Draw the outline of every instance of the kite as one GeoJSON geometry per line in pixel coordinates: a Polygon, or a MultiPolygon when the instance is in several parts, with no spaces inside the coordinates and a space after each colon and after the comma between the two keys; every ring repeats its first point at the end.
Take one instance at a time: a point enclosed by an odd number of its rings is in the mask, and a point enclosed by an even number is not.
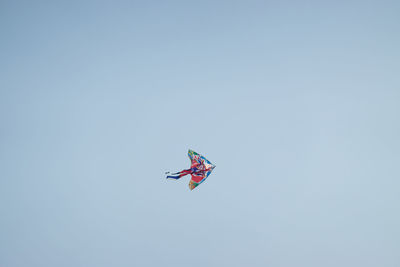
{"type": "MultiPolygon", "coordinates": [[[[191,161],[191,168],[167,176],[166,179],[173,179],[177,180],[186,175],[191,174],[192,177],[189,183],[190,190],[192,190],[200,184],[205,181],[212,171],[216,166],[214,165],[203,156],[189,149],[188,154],[191,161]]],[[[169,175],[169,172],[165,173],[169,175]]]]}

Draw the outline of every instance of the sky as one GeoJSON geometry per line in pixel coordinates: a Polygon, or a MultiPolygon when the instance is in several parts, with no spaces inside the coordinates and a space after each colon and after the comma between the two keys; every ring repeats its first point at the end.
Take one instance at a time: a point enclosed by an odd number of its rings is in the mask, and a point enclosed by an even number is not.
{"type": "Polygon", "coordinates": [[[0,1],[0,267],[16,267],[197,266],[350,267],[400,267],[400,49],[400,1],[201,1],[0,1]],[[208,158],[216,167],[207,180],[191,192],[188,187],[189,176],[177,181],[166,180],[164,173],[189,168],[188,149],[192,149],[208,158]]]}

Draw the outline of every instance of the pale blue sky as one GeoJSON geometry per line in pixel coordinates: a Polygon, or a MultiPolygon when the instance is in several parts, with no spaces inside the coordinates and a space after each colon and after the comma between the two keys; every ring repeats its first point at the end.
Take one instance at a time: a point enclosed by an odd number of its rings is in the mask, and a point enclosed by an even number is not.
{"type": "Polygon", "coordinates": [[[400,48],[400,1],[53,1],[0,1],[0,266],[9,267],[203,266],[344,267],[400,267],[400,48]],[[164,172],[186,169],[190,163],[186,153],[189,148],[201,153],[217,166],[207,181],[193,191],[188,188],[189,177],[176,181],[164,180],[164,172]]]}

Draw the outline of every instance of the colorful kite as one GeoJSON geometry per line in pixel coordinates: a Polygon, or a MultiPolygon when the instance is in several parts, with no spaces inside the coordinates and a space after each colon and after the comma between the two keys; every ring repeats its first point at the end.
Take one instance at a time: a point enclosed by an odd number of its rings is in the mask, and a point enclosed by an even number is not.
{"type": "MultiPolygon", "coordinates": [[[[189,186],[190,190],[192,190],[200,184],[205,181],[215,167],[211,162],[201,155],[189,149],[188,154],[191,161],[191,168],[167,176],[166,179],[178,179],[186,175],[191,174],[192,177],[190,181],[189,186]]],[[[165,173],[169,175],[169,172],[165,173]]]]}

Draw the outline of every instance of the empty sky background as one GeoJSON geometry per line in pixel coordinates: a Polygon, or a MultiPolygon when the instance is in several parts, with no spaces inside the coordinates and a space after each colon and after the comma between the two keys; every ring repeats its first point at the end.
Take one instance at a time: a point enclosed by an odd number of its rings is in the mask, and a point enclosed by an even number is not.
{"type": "Polygon", "coordinates": [[[0,1],[0,267],[206,266],[343,267],[399,267],[400,263],[400,3],[400,1],[355,1],[0,1]],[[186,153],[189,148],[201,153],[217,166],[207,181],[193,191],[188,190],[189,177],[177,181],[165,180],[164,172],[186,169],[190,163],[186,153]]]}

